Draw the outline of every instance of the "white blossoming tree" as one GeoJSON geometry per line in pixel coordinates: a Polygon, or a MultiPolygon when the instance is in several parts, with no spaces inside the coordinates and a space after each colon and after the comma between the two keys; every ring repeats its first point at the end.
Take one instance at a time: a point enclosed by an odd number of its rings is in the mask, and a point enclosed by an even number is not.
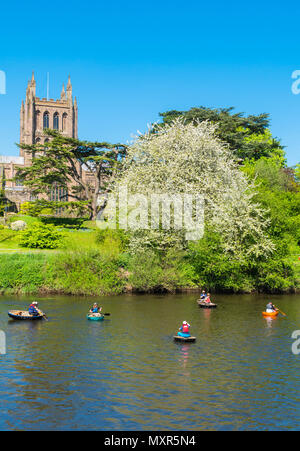
{"type": "MultiPolygon", "coordinates": [[[[225,252],[230,253],[237,259],[256,258],[269,255],[273,251],[274,247],[267,235],[266,230],[268,223],[266,219],[266,212],[254,201],[255,189],[253,184],[239,168],[230,149],[215,136],[216,127],[208,122],[202,122],[197,125],[185,124],[182,119],[178,119],[163,128],[156,128],[154,133],[150,130],[136,139],[129,149],[122,174],[115,186],[115,193],[122,186],[126,186],[129,194],[142,194],[150,199],[153,194],[166,193],[172,195],[181,194],[202,195],[204,199],[205,226],[221,235],[225,252]]],[[[185,245],[183,230],[179,230],[174,227],[169,230],[153,229],[149,221],[149,227],[143,230],[139,230],[131,232],[131,245],[133,249],[141,248],[150,245],[163,246],[167,243],[185,245]]]]}

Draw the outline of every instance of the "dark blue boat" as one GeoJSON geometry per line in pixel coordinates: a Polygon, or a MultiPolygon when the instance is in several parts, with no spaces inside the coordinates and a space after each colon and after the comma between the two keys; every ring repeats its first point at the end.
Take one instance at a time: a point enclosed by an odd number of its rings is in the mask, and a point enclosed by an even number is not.
{"type": "Polygon", "coordinates": [[[28,311],[23,311],[16,310],[12,311],[9,311],[8,314],[9,317],[15,320],[31,320],[29,321],[35,320],[39,320],[43,319],[43,315],[38,315],[36,316],[30,315],[28,311]]]}

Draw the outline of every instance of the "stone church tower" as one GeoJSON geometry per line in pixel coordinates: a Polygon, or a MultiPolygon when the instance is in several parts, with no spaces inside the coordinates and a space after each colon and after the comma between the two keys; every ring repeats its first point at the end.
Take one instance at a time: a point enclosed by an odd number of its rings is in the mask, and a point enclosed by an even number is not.
{"type": "MultiPolygon", "coordinates": [[[[32,78],[28,83],[25,102],[22,101],[20,116],[20,144],[25,144],[30,145],[38,143],[44,144],[49,139],[44,134],[44,129],[47,128],[57,130],[63,135],[74,138],[78,138],[78,110],[76,96],[73,102],[71,81],[69,76],[66,91],[64,85],[63,86],[60,99],[56,100],[36,97],[36,82],[33,73],[32,78]]],[[[37,199],[21,184],[13,180],[19,168],[32,165],[32,154],[27,152],[20,148],[20,156],[0,156],[0,183],[5,186],[5,197],[14,204],[19,211],[21,203],[37,199]]],[[[54,187],[50,195],[50,200],[67,200],[64,191],[58,187],[54,187]]]]}
{"type": "MultiPolygon", "coordinates": [[[[69,77],[66,92],[63,84],[60,100],[56,100],[36,97],[36,83],[33,72],[32,77],[27,86],[25,103],[22,101],[20,116],[20,142],[29,145],[37,143],[44,144],[48,140],[42,131],[47,128],[57,130],[64,135],[69,137],[78,138],[78,109],[76,96],[73,103],[72,88],[70,77],[69,77]]],[[[24,166],[30,165],[32,156],[20,148],[20,156],[24,158],[24,166]]]]}

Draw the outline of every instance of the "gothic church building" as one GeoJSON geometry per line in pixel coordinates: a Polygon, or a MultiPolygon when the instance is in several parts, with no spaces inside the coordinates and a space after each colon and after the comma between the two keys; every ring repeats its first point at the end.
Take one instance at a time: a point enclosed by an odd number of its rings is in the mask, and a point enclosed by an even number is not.
{"type": "MultiPolygon", "coordinates": [[[[36,82],[33,73],[32,77],[27,86],[25,102],[22,101],[20,116],[20,144],[24,143],[28,145],[40,143],[45,144],[48,139],[44,134],[44,129],[48,128],[57,130],[62,134],[69,137],[78,138],[78,109],[76,97],[73,102],[72,87],[70,76],[66,88],[63,86],[60,99],[56,100],[36,97],[36,82]]],[[[0,174],[2,182],[2,186],[5,190],[5,196],[19,208],[22,203],[33,199],[27,189],[18,183],[10,180],[16,175],[17,167],[28,166],[32,164],[32,155],[20,148],[20,156],[4,156],[0,157],[0,174]]]]}

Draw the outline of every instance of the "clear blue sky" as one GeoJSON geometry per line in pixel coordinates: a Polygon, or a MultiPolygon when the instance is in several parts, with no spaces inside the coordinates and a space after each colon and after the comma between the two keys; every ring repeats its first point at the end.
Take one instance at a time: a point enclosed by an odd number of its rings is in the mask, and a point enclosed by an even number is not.
{"type": "Polygon", "coordinates": [[[0,95],[0,155],[19,154],[14,144],[19,138],[19,112],[21,101],[25,96],[26,84],[34,69],[37,83],[37,95],[46,97],[46,74],[50,71],[50,97],[58,98],[69,73],[79,105],[79,136],[83,139],[127,142],[137,130],[144,131],[148,123],[158,120],[158,113],[172,109],[187,109],[193,106],[223,107],[232,106],[248,114],[267,112],[271,115],[271,130],[287,148],[288,162],[292,165],[300,160],[300,96],[291,94],[292,72],[300,68],[299,2],[289,2],[253,1],[249,2],[225,1],[204,2],[191,0],[186,2],[171,0],[145,2],[137,1],[88,1],[40,2],[28,0],[24,2],[2,2],[0,8],[1,19],[0,36],[0,70],[5,71],[7,78],[7,95],[0,95]]]}

